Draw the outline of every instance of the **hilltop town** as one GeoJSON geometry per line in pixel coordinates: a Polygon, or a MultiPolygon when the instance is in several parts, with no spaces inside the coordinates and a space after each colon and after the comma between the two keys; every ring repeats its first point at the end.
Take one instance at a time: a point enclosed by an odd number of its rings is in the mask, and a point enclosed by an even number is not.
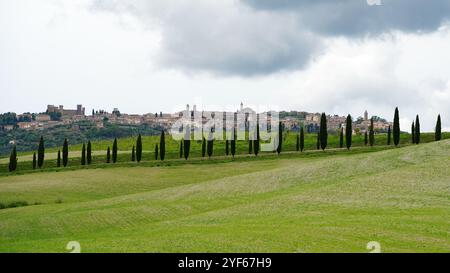
{"type": "MultiPolygon", "coordinates": [[[[150,113],[141,115],[122,113],[115,107],[111,113],[104,110],[93,110],[88,115],[84,106],[80,104],[74,109],[67,109],[62,105],[56,106],[52,105],[48,105],[46,111],[41,113],[25,113],[17,115],[14,113],[6,113],[0,116],[0,131],[9,131],[18,129],[27,130],[42,130],[61,125],[72,125],[84,121],[90,122],[100,129],[104,127],[106,123],[122,125],[142,125],[157,126],[165,129],[169,129],[173,123],[179,119],[183,112],[181,111],[174,113],[150,113]]],[[[313,113],[293,111],[282,111],[279,113],[280,119],[284,126],[287,130],[298,131],[302,125],[305,127],[305,131],[309,133],[316,133],[319,129],[320,119],[321,113],[313,113]]],[[[366,132],[370,125],[371,117],[374,121],[374,130],[379,133],[386,132],[391,123],[382,118],[375,116],[369,117],[367,110],[364,115],[354,120],[353,127],[353,133],[358,134],[366,132]]],[[[337,115],[328,115],[327,117],[329,132],[336,132],[341,128],[345,127],[346,117],[337,115]]],[[[254,113],[251,108],[245,107],[242,102],[237,112],[254,113]]],[[[195,104],[191,110],[187,104],[185,111],[197,112],[195,104]]]]}

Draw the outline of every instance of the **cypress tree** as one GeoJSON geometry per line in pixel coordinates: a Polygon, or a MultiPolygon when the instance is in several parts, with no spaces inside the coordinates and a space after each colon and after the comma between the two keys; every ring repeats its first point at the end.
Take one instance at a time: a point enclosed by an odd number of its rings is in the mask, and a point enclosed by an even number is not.
{"type": "Polygon", "coordinates": [[[110,147],[107,148],[106,163],[110,163],[111,159],[111,154],[110,147]]]}
{"type": "Polygon", "coordinates": [[[365,131],[364,136],[364,143],[366,147],[368,144],[368,135],[367,131],[365,131]]]}
{"type": "Polygon", "coordinates": [[[391,145],[391,126],[388,127],[387,138],[387,145],[391,145]]]}
{"type": "Polygon", "coordinates": [[[207,153],[209,158],[211,157],[213,153],[214,139],[211,133],[210,134],[208,138],[207,145],[207,153]]]}
{"type": "Polygon", "coordinates": [[[163,161],[165,158],[165,134],[163,130],[161,131],[160,144],[159,146],[160,150],[160,159],[163,161]]]}
{"type": "Polygon", "coordinates": [[[400,129],[399,116],[399,112],[398,107],[396,107],[394,116],[393,127],[393,133],[394,145],[397,146],[399,145],[400,141],[400,129]]]}
{"type": "Polygon", "coordinates": [[[353,133],[352,124],[352,118],[350,114],[347,116],[346,123],[346,131],[345,135],[346,141],[346,146],[349,151],[352,145],[352,137],[353,133]]]}
{"type": "Polygon", "coordinates": [[[57,167],[59,168],[61,165],[61,152],[62,151],[58,150],[57,157],[57,167]]]}
{"type": "Polygon", "coordinates": [[[421,138],[420,124],[419,115],[416,116],[415,134],[415,142],[416,144],[420,144],[421,138]]]}
{"type": "Polygon", "coordinates": [[[68,154],[69,150],[68,149],[68,143],[67,139],[64,140],[62,156],[63,156],[63,166],[66,167],[68,163],[68,154]]]}
{"type": "Polygon", "coordinates": [[[131,160],[132,162],[136,161],[135,146],[133,145],[132,149],[131,160]]]}
{"type": "Polygon", "coordinates": [[[185,139],[184,142],[184,158],[187,160],[189,156],[190,150],[190,139],[185,139]]]}
{"type": "Polygon", "coordinates": [[[321,138],[320,134],[320,130],[317,134],[317,140],[316,147],[317,145],[317,150],[320,150],[321,145],[320,142],[321,138]]]}
{"type": "Polygon", "coordinates": [[[88,141],[87,148],[87,163],[89,166],[92,162],[92,148],[91,143],[92,142],[88,141]]]}
{"type": "Polygon", "coordinates": [[[180,159],[183,158],[184,149],[183,146],[183,140],[181,140],[180,143],[179,155],[180,159]]]}
{"type": "Polygon", "coordinates": [[[325,113],[322,113],[320,127],[320,145],[323,151],[324,150],[325,150],[327,146],[328,137],[327,126],[327,119],[325,113]]]}
{"type": "Polygon", "coordinates": [[[373,146],[375,141],[374,134],[374,121],[372,116],[371,121],[371,122],[369,134],[369,143],[371,147],[373,146]]]}
{"type": "Polygon", "coordinates": [[[415,127],[414,121],[413,123],[412,121],[411,132],[411,143],[414,144],[416,143],[415,132],[416,132],[415,127]]]}
{"type": "Polygon", "coordinates": [[[158,160],[158,155],[159,149],[158,148],[158,144],[156,144],[155,149],[155,160],[158,160]]]}
{"type": "Polygon", "coordinates": [[[300,151],[303,152],[304,148],[305,140],[304,129],[305,128],[301,127],[300,132],[300,151]]]}
{"type": "Polygon", "coordinates": [[[42,168],[43,164],[44,164],[45,152],[44,140],[42,136],[41,137],[39,142],[38,153],[38,167],[41,168],[42,168]]]}
{"type": "Polygon", "coordinates": [[[298,152],[300,149],[300,137],[299,133],[296,137],[296,151],[298,152]]]}
{"type": "Polygon", "coordinates": [[[84,165],[82,166],[86,165],[86,148],[84,143],[83,142],[82,148],[81,161],[81,165],[84,165]]]}
{"type": "Polygon", "coordinates": [[[344,145],[344,135],[343,128],[340,128],[339,139],[339,147],[342,149],[344,145]]]}
{"type": "Polygon", "coordinates": [[[201,149],[202,157],[205,157],[206,155],[206,140],[204,136],[202,140],[202,145],[201,149]]]}
{"type": "Polygon", "coordinates": [[[278,142],[277,153],[280,154],[282,150],[283,134],[283,130],[281,121],[279,122],[278,131],[278,142]]]}
{"type": "Polygon", "coordinates": [[[233,139],[231,141],[231,153],[233,157],[234,158],[236,151],[236,131],[234,127],[233,130],[233,139]]]}
{"type": "Polygon", "coordinates": [[[142,157],[142,148],[143,150],[142,143],[141,134],[139,134],[136,145],[136,159],[138,163],[141,161],[142,157]]]}
{"type": "Polygon", "coordinates": [[[33,153],[33,157],[32,166],[33,170],[36,169],[37,161],[36,156],[36,152],[33,153]]]}
{"type": "Polygon", "coordinates": [[[440,141],[442,139],[441,124],[441,118],[440,114],[439,114],[437,119],[435,131],[435,141],[440,141]]]}
{"type": "Polygon", "coordinates": [[[259,152],[260,144],[260,140],[259,123],[259,114],[257,118],[256,136],[256,140],[254,140],[253,149],[254,147],[254,152],[255,156],[258,156],[259,152]]]}
{"type": "Polygon", "coordinates": [[[112,162],[115,163],[117,162],[117,155],[118,151],[117,138],[115,138],[113,143],[112,154],[112,162]]]}
{"type": "Polygon", "coordinates": [[[229,154],[229,140],[226,140],[225,143],[225,151],[227,157],[229,154]]]}
{"type": "Polygon", "coordinates": [[[251,140],[249,140],[249,147],[248,154],[252,154],[253,152],[253,141],[251,140]]]}
{"type": "Polygon", "coordinates": [[[9,166],[9,171],[12,172],[16,170],[17,168],[17,155],[16,146],[14,145],[10,155],[9,166]]]}

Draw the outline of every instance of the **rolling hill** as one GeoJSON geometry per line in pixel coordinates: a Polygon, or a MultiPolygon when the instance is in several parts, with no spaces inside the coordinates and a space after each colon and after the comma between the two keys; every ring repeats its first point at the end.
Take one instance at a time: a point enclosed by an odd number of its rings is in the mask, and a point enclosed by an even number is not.
{"type": "Polygon", "coordinates": [[[368,252],[365,245],[370,241],[379,241],[383,252],[448,252],[450,248],[450,139],[439,142],[366,153],[341,153],[323,152],[314,157],[296,156],[291,154],[269,157],[263,160],[231,161],[208,164],[186,164],[170,166],[144,166],[89,169],[60,172],[46,172],[0,177],[0,203],[26,201],[30,206],[0,209],[0,252],[68,252],[65,248],[68,241],[79,241],[82,252],[368,252]]]}

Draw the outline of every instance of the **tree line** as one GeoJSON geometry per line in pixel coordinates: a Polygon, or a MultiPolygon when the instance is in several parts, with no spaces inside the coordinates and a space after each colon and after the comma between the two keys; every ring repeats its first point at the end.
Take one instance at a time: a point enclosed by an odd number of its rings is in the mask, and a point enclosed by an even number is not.
{"type": "MultiPolygon", "coordinates": [[[[353,120],[350,114],[346,117],[345,127],[340,129],[339,134],[339,147],[343,149],[345,144],[346,149],[350,150],[352,146],[353,127],[352,129],[353,120]]],[[[398,146],[400,142],[400,120],[398,107],[394,111],[393,127],[389,126],[387,133],[387,145],[391,145],[391,140],[393,140],[394,146],[398,146]]],[[[320,129],[317,135],[317,149],[326,150],[328,143],[327,116],[322,112],[320,122],[320,129]]],[[[41,135],[37,152],[33,152],[32,169],[44,168],[45,150],[44,139],[41,135]]],[[[62,151],[58,150],[56,167],[67,167],[69,160],[69,144],[66,138],[63,144],[62,151]]],[[[201,147],[201,156],[210,158],[213,154],[214,144],[214,140],[211,131],[207,139],[203,136],[201,147]]],[[[257,120],[255,139],[248,141],[248,154],[253,154],[257,157],[260,151],[259,119],[257,120]]],[[[141,135],[139,134],[135,144],[132,148],[131,157],[132,162],[142,162],[143,145],[141,135]]],[[[155,145],[154,154],[154,159],[164,161],[166,152],[165,145],[165,133],[162,129],[160,136],[160,143],[155,145]]],[[[82,144],[80,164],[83,165],[92,165],[92,146],[89,140],[86,145],[82,144]]],[[[414,144],[420,144],[421,136],[420,119],[418,114],[411,127],[411,142],[414,144]]],[[[118,158],[118,141],[115,137],[111,149],[108,145],[106,153],[106,163],[116,163],[118,158]]],[[[179,148],[179,157],[188,160],[190,153],[191,140],[188,137],[180,141],[179,148]]],[[[374,119],[371,118],[369,127],[364,136],[364,145],[375,146],[375,140],[374,119]]],[[[232,133],[234,137],[230,140],[225,140],[225,154],[235,156],[236,152],[236,129],[233,127],[232,133]]],[[[296,137],[296,151],[303,152],[305,147],[305,136],[303,125],[296,137]]],[[[283,148],[283,124],[279,122],[277,137],[277,146],[275,151],[280,154],[283,148]]],[[[9,171],[12,172],[17,169],[17,150],[15,144],[11,152],[9,162],[9,171]]],[[[435,130],[435,141],[439,141],[442,139],[441,116],[438,114],[435,130]]]]}

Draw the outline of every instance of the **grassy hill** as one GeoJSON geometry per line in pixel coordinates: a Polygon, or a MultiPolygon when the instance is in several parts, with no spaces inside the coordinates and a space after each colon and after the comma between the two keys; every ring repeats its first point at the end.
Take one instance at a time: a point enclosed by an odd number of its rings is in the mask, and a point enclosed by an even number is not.
{"type": "Polygon", "coordinates": [[[62,172],[46,172],[0,177],[0,202],[27,201],[30,206],[0,209],[0,252],[66,252],[65,247],[69,241],[79,241],[83,252],[345,252],[367,252],[366,245],[368,241],[379,241],[383,252],[447,252],[450,248],[450,205],[450,139],[440,142],[372,152],[369,148],[351,152],[325,151],[309,156],[293,153],[242,160],[212,161],[208,164],[183,164],[157,167],[144,164],[130,168],[128,163],[119,164],[114,168],[87,169],[62,172]]]}

